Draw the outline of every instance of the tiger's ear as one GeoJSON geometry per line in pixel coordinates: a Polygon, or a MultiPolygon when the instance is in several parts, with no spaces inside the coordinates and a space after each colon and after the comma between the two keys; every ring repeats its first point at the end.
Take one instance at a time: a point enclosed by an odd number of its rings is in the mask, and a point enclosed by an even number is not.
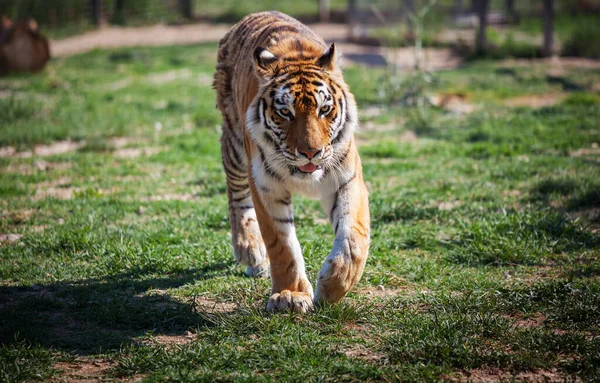
{"type": "Polygon", "coordinates": [[[317,61],[317,65],[321,67],[326,70],[333,70],[336,59],[336,54],[335,43],[332,43],[331,45],[323,54],[317,61]]]}
{"type": "Polygon", "coordinates": [[[257,73],[262,77],[268,77],[273,76],[277,69],[276,61],[277,63],[278,58],[270,52],[264,48],[259,46],[255,49],[253,54],[254,62],[254,66],[257,73]]]}

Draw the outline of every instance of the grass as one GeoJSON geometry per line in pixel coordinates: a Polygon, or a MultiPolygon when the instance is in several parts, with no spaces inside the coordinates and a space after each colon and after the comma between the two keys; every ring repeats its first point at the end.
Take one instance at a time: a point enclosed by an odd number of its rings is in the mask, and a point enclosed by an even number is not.
{"type": "MultiPolygon", "coordinates": [[[[458,70],[438,73],[430,92],[459,93],[476,106],[474,113],[464,115],[427,107],[425,118],[415,119],[413,109],[391,106],[362,121],[375,127],[358,133],[366,180],[370,188],[373,235],[369,261],[361,282],[343,303],[305,316],[265,314],[264,309],[270,282],[246,278],[231,254],[225,190],[218,143],[220,119],[210,81],[215,59],[215,45],[98,51],[53,61],[42,75],[14,76],[0,80],[0,146],[25,152],[68,139],[77,143],[70,151],[44,156],[0,157],[0,233],[21,235],[17,242],[0,244],[0,381],[6,382],[69,378],[68,364],[78,363],[102,378],[192,381],[319,381],[323,380],[426,381],[504,373],[506,379],[546,373],[592,381],[600,374],[600,265],[598,152],[600,107],[593,85],[600,80],[598,70],[566,68],[559,78],[539,64],[514,69],[499,62],[478,61],[458,70]],[[555,104],[539,108],[507,106],[507,101],[558,94],[555,104]],[[397,142],[408,129],[416,134],[416,141],[397,142]]],[[[297,231],[313,281],[334,237],[317,202],[295,197],[297,231]]],[[[382,104],[376,85],[386,79],[383,71],[348,66],[346,76],[362,110],[382,104]]]]}

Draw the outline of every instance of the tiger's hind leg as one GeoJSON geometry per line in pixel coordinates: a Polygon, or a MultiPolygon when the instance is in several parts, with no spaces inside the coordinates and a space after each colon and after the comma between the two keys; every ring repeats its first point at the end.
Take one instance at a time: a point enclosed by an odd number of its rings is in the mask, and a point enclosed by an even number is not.
{"type": "Polygon", "coordinates": [[[259,228],[248,182],[247,160],[244,151],[243,142],[236,131],[228,123],[225,118],[221,140],[221,146],[223,165],[226,174],[227,190],[233,249],[236,261],[245,266],[247,276],[264,277],[269,277],[269,263],[265,246],[259,228]]]}

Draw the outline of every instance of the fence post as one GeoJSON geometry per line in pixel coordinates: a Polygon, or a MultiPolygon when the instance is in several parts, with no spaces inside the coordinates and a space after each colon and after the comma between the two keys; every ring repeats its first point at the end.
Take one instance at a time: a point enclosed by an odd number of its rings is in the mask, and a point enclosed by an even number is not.
{"type": "Polygon", "coordinates": [[[357,7],[356,0],[348,0],[347,12],[348,36],[349,40],[352,41],[357,37],[356,34],[357,12],[357,7]]]}
{"type": "Polygon", "coordinates": [[[331,2],[328,0],[318,0],[319,8],[319,21],[322,22],[329,22],[330,16],[329,3],[331,2]]]}
{"type": "Polygon", "coordinates": [[[489,4],[489,0],[475,0],[476,7],[476,11],[478,16],[479,22],[479,26],[477,31],[476,40],[476,53],[481,54],[486,51],[487,45],[486,31],[487,27],[487,15],[489,4]]]}
{"type": "Polygon", "coordinates": [[[552,56],[553,52],[553,32],[554,10],[554,0],[543,0],[543,17],[544,39],[543,54],[546,58],[552,56]]]}
{"type": "Polygon", "coordinates": [[[97,27],[101,25],[103,17],[102,12],[102,1],[100,0],[91,0],[91,13],[92,23],[97,27]]]}
{"type": "Polygon", "coordinates": [[[178,0],[179,5],[179,9],[181,13],[182,16],[187,19],[192,19],[193,17],[192,2],[192,0],[178,0]]]}

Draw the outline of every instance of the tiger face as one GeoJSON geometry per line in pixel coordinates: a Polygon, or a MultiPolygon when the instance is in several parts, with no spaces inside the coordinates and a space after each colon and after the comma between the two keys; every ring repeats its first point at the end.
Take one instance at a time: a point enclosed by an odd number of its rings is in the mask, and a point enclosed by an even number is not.
{"type": "Polygon", "coordinates": [[[335,44],[324,52],[300,52],[300,56],[284,57],[260,47],[255,50],[255,69],[261,81],[259,92],[247,115],[247,125],[263,157],[293,176],[302,177],[319,178],[335,165],[336,145],[342,137],[342,133],[348,122],[354,120],[349,116],[347,98],[341,75],[334,67],[335,44]]]}

